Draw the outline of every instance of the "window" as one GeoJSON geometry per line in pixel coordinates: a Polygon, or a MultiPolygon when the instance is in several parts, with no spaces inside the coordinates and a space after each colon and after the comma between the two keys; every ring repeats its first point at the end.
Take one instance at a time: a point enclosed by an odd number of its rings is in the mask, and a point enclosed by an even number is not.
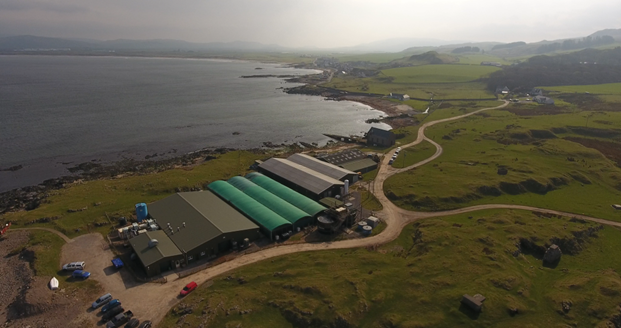
{"type": "Polygon", "coordinates": [[[206,252],[204,251],[200,253],[201,258],[203,256],[205,256],[206,252]]]}

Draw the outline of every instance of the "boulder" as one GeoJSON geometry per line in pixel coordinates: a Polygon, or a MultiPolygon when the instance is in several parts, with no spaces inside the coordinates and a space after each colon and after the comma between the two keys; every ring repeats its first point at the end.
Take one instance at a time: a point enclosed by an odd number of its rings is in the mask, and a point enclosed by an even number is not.
{"type": "Polygon", "coordinates": [[[562,253],[560,247],[559,247],[555,244],[554,244],[549,247],[545,253],[543,258],[543,262],[549,264],[557,263],[561,259],[562,253]]]}

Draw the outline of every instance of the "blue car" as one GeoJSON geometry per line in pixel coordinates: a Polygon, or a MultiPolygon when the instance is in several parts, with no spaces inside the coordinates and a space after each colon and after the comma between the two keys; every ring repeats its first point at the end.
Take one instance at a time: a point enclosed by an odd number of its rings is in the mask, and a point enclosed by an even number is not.
{"type": "Polygon", "coordinates": [[[102,307],[101,311],[102,313],[106,313],[108,311],[121,305],[121,303],[119,299],[115,299],[111,301],[104,306],[102,307]]]}
{"type": "Polygon", "coordinates": [[[74,278],[86,279],[87,278],[90,276],[90,272],[85,271],[81,270],[74,270],[71,276],[74,278]]]}

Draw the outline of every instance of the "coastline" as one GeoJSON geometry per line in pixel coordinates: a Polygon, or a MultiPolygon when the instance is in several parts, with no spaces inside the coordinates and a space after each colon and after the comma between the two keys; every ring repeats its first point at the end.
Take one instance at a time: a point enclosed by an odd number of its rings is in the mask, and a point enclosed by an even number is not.
{"type": "MultiPolygon", "coordinates": [[[[36,209],[48,196],[50,191],[64,188],[72,183],[102,179],[113,179],[128,175],[137,175],[155,173],[177,168],[187,168],[216,158],[216,155],[237,150],[242,150],[265,154],[277,148],[281,151],[299,151],[305,149],[329,149],[341,144],[331,140],[324,147],[300,142],[285,143],[278,145],[266,142],[259,148],[246,149],[242,147],[229,148],[217,147],[206,148],[188,152],[181,155],[172,155],[166,158],[155,159],[147,157],[143,160],[125,158],[121,160],[108,162],[85,161],[67,169],[71,174],[57,176],[43,181],[39,183],[0,192],[0,215],[7,212],[36,209]]],[[[366,105],[372,110],[378,110],[389,116],[398,114],[397,106],[393,103],[378,98],[374,99],[368,97],[352,95],[341,97],[324,96],[324,100],[350,101],[366,105]]],[[[303,87],[319,84],[326,81],[332,72],[328,69],[320,69],[303,65],[296,65],[288,64],[287,66],[293,68],[320,70],[320,73],[286,77],[285,81],[295,83],[303,83],[303,87]]],[[[232,58],[207,58],[134,56],[138,57],[161,58],[245,61],[232,58]]],[[[21,165],[16,165],[10,168],[0,168],[6,171],[17,171],[21,169],[21,165]]],[[[283,92],[291,94],[297,94],[289,91],[300,87],[283,88],[283,92]]],[[[77,56],[64,54],[49,54],[55,56],[77,56]]],[[[391,121],[384,122],[394,127],[391,121]]],[[[31,54],[45,56],[48,54],[31,54]]],[[[297,93],[299,94],[312,95],[308,93],[297,93]]],[[[115,57],[127,57],[123,56],[115,55],[115,57]]],[[[275,63],[257,62],[267,64],[275,63]]]]}

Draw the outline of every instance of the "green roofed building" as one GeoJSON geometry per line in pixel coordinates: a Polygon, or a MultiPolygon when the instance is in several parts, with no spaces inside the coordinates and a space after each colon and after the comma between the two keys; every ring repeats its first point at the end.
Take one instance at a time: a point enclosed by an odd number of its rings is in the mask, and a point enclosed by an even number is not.
{"type": "Polygon", "coordinates": [[[177,247],[167,235],[164,231],[160,230],[146,232],[130,239],[131,246],[145,269],[147,276],[153,276],[179,266],[184,257],[177,247]]]}
{"type": "Polygon", "coordinates": [[[240,190],[244,193],[284,218],[292,224],[294,229],[304,227],[312,223],[312,216],[284,200],[245,178],[240,176],[236,176],[228,180],[228,183],[240,190]]]}
{"type": "Polygon", "coordinates": [[[269,236],[272,240],[276,239],[276,236],[293,230],[292,224],[284,218],[267,207],[238,189],[232,185],[225,181],[216,181],[208,184],[209,189],[243,213],[261,227],[264,233],[269,236]]]}
{"type": "MultiPolygon", "coordinates": [[[[182,257],[177,263],[177,253],[169,252],[163,252],[163,258],[156,263],[170,262],[170,258],[174,258],[176,266],[185,264],[200,258],[212,256],[230,249],[234,243],[242,244],[246,238],[251,241],[260,238],[259,227],[220,198],[209,191],[189,192],[178,193],[148,205],[149,216],[154,219],[162,230],[147,232],[150,234],[159,233],[158,245],[166,245],[166,250],[174,246],[182,257]]],[[[161,269],[147,269],[151,260],[141,258],[137,247],[144,247],[144,242],[134,245],[134,239],[143,238],[143,234],[131,239],[134,250],[150,275],[161,269]]]]}
{"type": "Polygon", "coordinates": [[[326,209],[326,208],[317,202],[276,181],[258,172],[253,172],[246,175],[246,178],[270,192],[305,212],[312,217],[316,217],[326,209]]]}

